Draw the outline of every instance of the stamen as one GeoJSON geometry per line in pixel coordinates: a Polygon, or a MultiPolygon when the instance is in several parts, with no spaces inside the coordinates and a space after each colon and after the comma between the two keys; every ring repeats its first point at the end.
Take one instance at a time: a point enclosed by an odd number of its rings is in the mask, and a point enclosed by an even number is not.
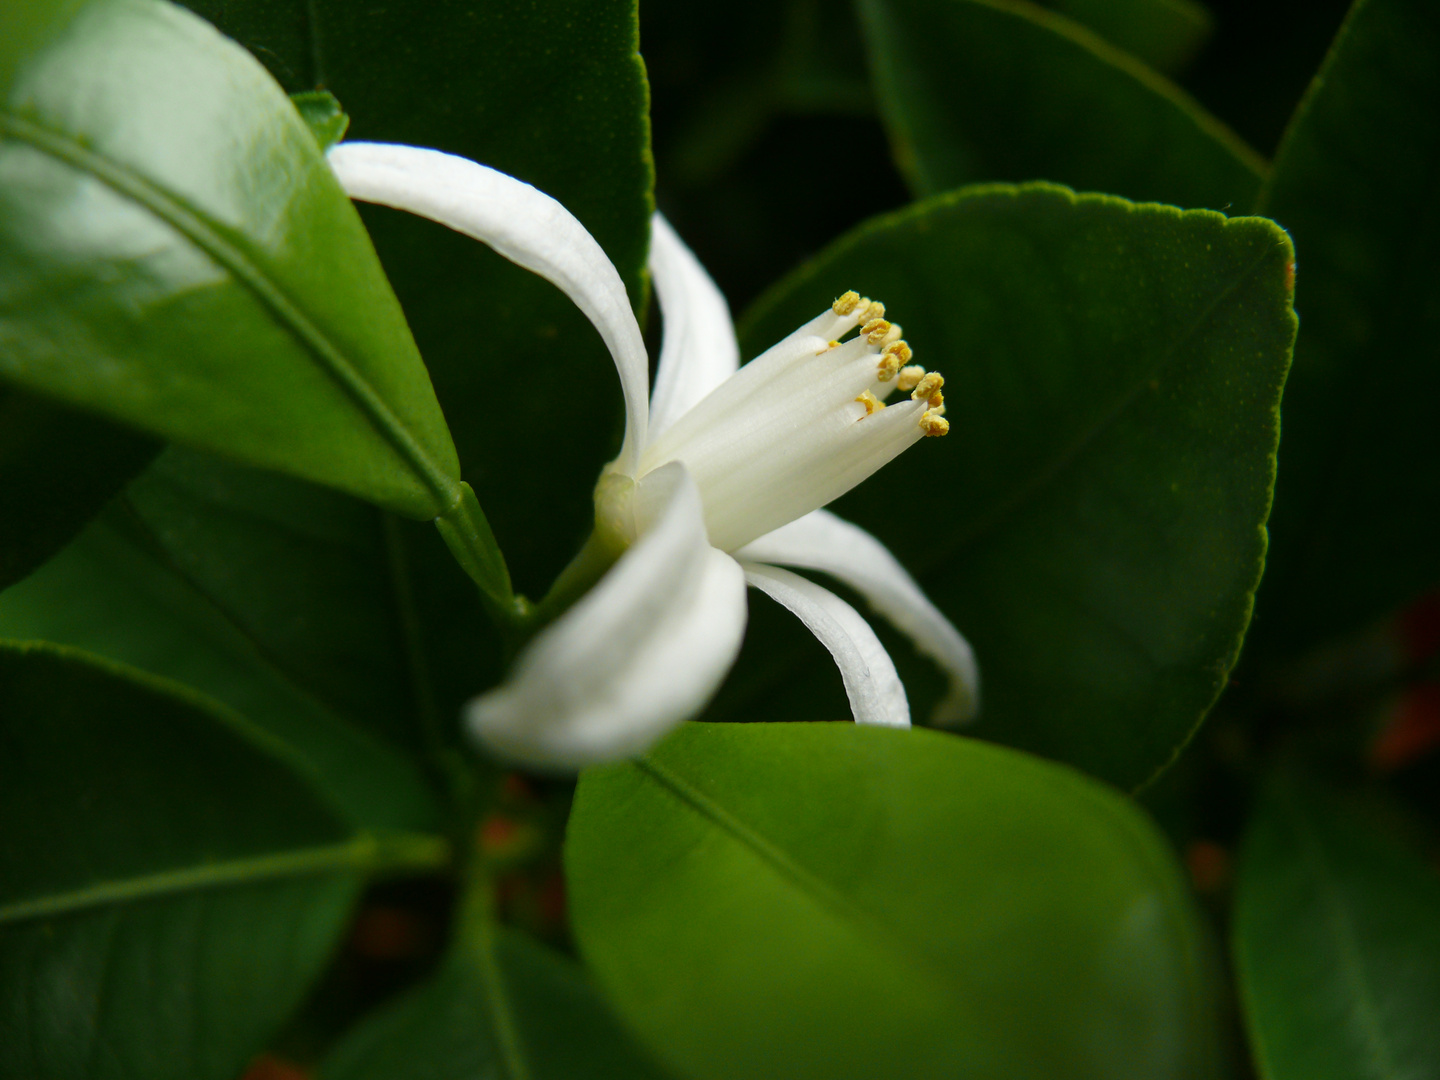
{"type": "Polygon", "coordinates": [[[865,298],[861,301],[869,306],[862,321],[874,320],[883,318],[885,313],[885,305],[878,301],[873,301],[865,298]]]}
{"type": "Polygon", "coordinates": [[[937,395],[944,383],[944,377],[937,372],[929,372],[920,379],[911,395],[914,400],[930,399],[937,395]]]}
{"type": "Polygon", "coordinates": [[[883,353],[877,366],[877,380],[881,382],[888,382],[897,376],[901,363],[899,357],[892,352],[883,353]]]}
{"type": "Polygon", "coordinates": [[[861,393],[854,401],[865,406],[867,416],[871,415],[878,410],[886,407],[884,402],[880,401],[871,391],[867,390],[861,393]]]}
{"type": "Polygon", "coordinates": [[[861,334],[871,346],[878,346],[883,344],[893,325],[881,318],[874,318],[862,325],[861,334]]]}
{"type": "Polygon", "coordinates": [[[912,365],[903,368],[899,373],[897,385],[901,391],[909,391],[915,388],[926,374],[925,369],[919,365],[912,365]]]}
{"type": "Polygon", "coordinates": [[[950,426],[948,421],[940,414],[940,409],[928,409],[922,414],[919,423],[922,432],[925,437],[939,437],[947,434],[950,426]]]}
{"type": "Polygon", "coordinates": [[[852,290],[844,293],[832,303],[832,310],[835,315],[843,317],[851,315],[862,302],[860,295],[852,290]]]}

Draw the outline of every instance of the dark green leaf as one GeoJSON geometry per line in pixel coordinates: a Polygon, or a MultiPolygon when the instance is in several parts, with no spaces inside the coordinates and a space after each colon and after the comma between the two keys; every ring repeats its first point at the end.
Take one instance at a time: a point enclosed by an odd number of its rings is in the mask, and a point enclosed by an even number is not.
{"type": "Polygon", "coordinates": [[[214,697],[291,746],[311,766],[355,820],[378,826],[420,828],[432,825],[438,811],[415,765],[397,747],[419,742],[406,676],[381,525],[367,507],[318,488],[172,451],[132,487],[130,494],[41,570],[0,596],[0,637],[62,642],[188,684],[214,697]]]}
{"type": "Polygon", "coordinates": [[[1440,1057],[1440,874],[1375,824],[1334,804],[1334,796],[1287,777],[1273,784],[1249,828],[1239,860],[1234,949],[1252,1050],[1265,1080],[1396,1080],[1434,1076],[1440,1057]]]}
{"type": "Polygon", "coordinates": [[[1076,23],[1021,0],[860,0],[878,91],[899,166],[918,194],[931,194],[976,180],[1051,180],[1075,187],[1190,207],[1249,208],[1258,189],[1264,163],[1232,134],[1175,86],[1076,23]]]}
{"type": "MultiPolygon", "coordinates": [[[[748,353],[778,338],[846,287],[882,298],[905,328],[918,360],[945,372],[951,434],[923,443],[836,506],[891,545],[975,647],[983,680],[981,719],[974,733],[1065,760],[1127,787],[1142,783],[1173,757],[1221,689],[1238,650],[1262,564],[1277,436],[1277,407],[1294,331],[1288,288],[1289,244],[1273,223],[1133,204],[1039,185],[969,189],[875,221],[843,239],[764,298],[744,325],[748,353]]],[[[757,696],[795,685],[795,672],[781,671],[757,696]]]]}
{"type": "Polygon", "coordinates": [[[1212,29],[1212,19],[1207,9],[1193,0],[1042,0],[1050,7],[1089,27],[1117,47],[1131,53],[1159,71],[1174,72],[1184,67],[1206,41],[1212,29]]]}
{"type": "Polygon", "coordinates": [[[681,1074],[703,1080],[740,1077],[872,1078],[1187,1078],[1211,1075],[1214,1029],[1196,924],[1176,867],[1155,830],[1124,798],[1074,772],[1006,749],[923,730],[901,731],[844,724],[687,724],[643,760],[582,773],[568,834],[566,860],[574,925],[584,953],[621,1014],[681,1074]]]}
{"type": "Polygon", "coordinates": [[[320,1080],[537,1080],[650,1080],[663,1075],[639,1053],[577,967],[520,934],[491,924],[481,935],[462,936],[435,976],[362,1022],[333,1052],[320,1070],[320,1080]]]}
{"type": "Polygon", "coordinates": [[[349,127],[349,118],[334,95],[326,91],[308,91],[292,94],[292,99],[305,122],[323,149],[327,150],[342,139],[349,127]]]}
{"type": "MultiPolygon", "coordinates": [[[[324,88],[334,92],[351,118],[350,138],[430,146],[476,159],[531,183],[559,200],[587,226],[619,268],[637,308],[641,304],[652,182],[644,69],[638,56],[636,0],[556,0],[504,5],[445,0],[422,4],[371,5],[360,19],[349,0],[271,0],[243,3],[191,0],[191,6],[253,50],[292,91],[324,88]]],[[[612,361],[585,318],[554,287],[469,240],[434,224],[381,208],[364,209],[386,270],[404,305],[454,432],[463,470],[484,505],[522,590],[542,589],[579,547],[592,524],[590,495],[602,464],[619,448],[621,397],[612,361]],[[535,392],[540,382],[558,392],[535,392]]]]}
{"type": "Polygon", "coordinates": [[[431,518],[459,501],[454,448],[418,353],[365,232],[293,105],[253,59],[193,16],[155,0],[89,0],[62,24],[50,4],[7,5],[0,31],[0,356],[0,377],[167,437],[335,486],[416,518],[431,518]],[[18,24],[20,39],[43,39],[43,47],[20,55],[7,37],[18,24]]]}
{"type": "Polygon", "coordinates": [[[1288,401],[1269,570],[1255,631],[1266,653],[1290,654],[1362,625],[1411,599],[1440,580],[1440,442],[1435,436],[1434,405],[1440,396],[1440,279],[1432,263],[1440,238],[1440,206],[1434,195],[1440,155],[1440,7],[1425,0],[1365,0],[1357,5],[1282,144],[1262,206],[1294,235],[1300,267],[1301,333],[1288,401]]]}
{"type": "Polygon", "coordinates": [[[356,831],[310,788],[289,752],[256,729],[195,695],[64,649],[0,648],[0,816],[6,828],[0,874],[0,1075],[38,1080],[94,1080],[142,1076],[156,1080],[232,1080],[302,997],[340,932],[365,871],[380,864],[435,859],[437,844],[416,838],[385,848],[375,835],[356,831]]]}
{"type": "Polygon", "coordinates": [[[81,414],[0,383],[0,590],[24,576],[67,542],[161,448],[154,441],[86,414],[81,414]]]}

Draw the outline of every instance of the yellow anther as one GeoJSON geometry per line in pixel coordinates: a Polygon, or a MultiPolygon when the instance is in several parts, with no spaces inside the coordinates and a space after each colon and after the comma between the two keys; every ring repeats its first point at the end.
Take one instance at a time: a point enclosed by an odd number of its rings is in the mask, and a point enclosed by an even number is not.
{"type": "Polygon", "coordinates": [[[860,295],[852,290],[844,293],[833,302],[832,309],[835,315],[844,317],[852,314],[862,301],[860,295]]]}
{"type": "Polygon", "coordinates": [[[861,393],[854,401],[865,406],[867,416],[871,415],[878,410],[885,408],[885,403],[881,402],[871,391],[867,390],[861,393]]]}
{"type": "Polygon", "coordinates": [[[896,377],[899,371],[901,364],[899,356],[887,350],[881,356],[877,366],[877,380],[881,382],[888,382],[896,377]]]}
{"type": "Polygon", "coordinates": [[[873,318],[862,326],[861,333],[870,345],[875,346],[881,345],[892,328],[890,323],[881,318],[873,318]]]}
{"type": "Polygon", "coordinates": [[[883,318],[885,313],[885,305],[878,301],[874,301],[864,298],[863,302],[869,306],[864,316],[865,321],[883,318]]]}
{"type": "Polygon", "coordinates": [[[900,339],[902,332],[900,324],[896,323],[892,323],[890,329],[880,343],[887,347],[900,339]]]}
{"type": "Polygon", "coordinates": [[[944,385],[944,377],[937,372],[929,372],[923,376],[916,385],[911,395],[913,400],[925,400],[934,397],[944,385]]]}
{"type": "Polygon", "coordinates": [[[897,385],[901,391],[909,391],[915,388],[926,374],[925,369],[919,365],[911,365],[900,369],[897,385]]]}
{"type": "Polygon", "coordinates": [[[927,405],[931,408],[943,408],[944,402],[943,394],[938,391],[927,399],[927,405]]]}
{"type": "Polygon", "coordinates": [[[928,409],[921,415],[919,425],[925,437],[937,437],[947,435],[950,426],[948,421],[941,415],[939,409],[928,409]]]}
{"type": "Polygon", "coordinates": [[[891,343],[886,346],[884,352],[889,355],[894,355],[902,366],[909,363],[913,356],[913,352],[906,342],[902,340],[891,343]]]}
{"type": "Polygon", "coordinates": [[[839,340],[830,340],[828,348],[834,348],[839,347],[841,343],[839,340]]]}

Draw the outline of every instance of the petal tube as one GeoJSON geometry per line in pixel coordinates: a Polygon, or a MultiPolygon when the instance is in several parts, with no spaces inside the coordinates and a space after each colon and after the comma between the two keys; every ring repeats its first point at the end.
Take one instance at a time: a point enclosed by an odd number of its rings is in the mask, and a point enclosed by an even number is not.
{"type": "Polygon", "coordinates": [[[900,727],[910,727],[908,700],[890,657],[866,621],[847,603],[819,585],[786,570],[758,563],[745,562],[745,579],[796,615],[831,653],[842,675],[855,722],[900,727]]]}
{"type": "Polygon", "coordinates": [[[653,438],[739,369],[739,348],[728,304],[704,268],[660,213],[653,215],[649,265],[664,321],[664,335],[651,402],[649,438],[653,438]]]}
{"type": "Polygon", "coordinates": [[[667,499],[657,520],[583,599],[541,633],[524,649],[507,682],[471,702],[465,715],[471,735],[497,755],[533,768],[560,772],[637,753],[706,704],[732,664],[739,649],[746,620],[745,577],[735,560],[708,545],[696,486],[678,464],[654,472],[645,483],[667,499]]]}
{"type": "Polygon", "coordinates": [[[979,676],[972,650],[962,635],[923,593],[917,583],[883,544],[866,531],[824,510],[817,510],[746,545],[735,554],[743,562],[777,563],[827,573],[860,593],[876,611],[913,640],[917,650],[933,659],[949,678],[949,691],[932,713],[932,722],[952,725],[973,718],[979,702],[979,676]]]}
{"type": "Polygon", "coordinates": [[[607,344],[618,370],[627,408],[626,433],[618,464],[630,473],[645,442],[648,411],[648,360],[639,328],[618,271],[586,228],[557,201],[526,183],[465,158],[430,149],[391,144],[345,142],[333,146],[326,157],[350,198],[385,205],[423,216],[487,244],[504,257],[554,283],[583,311],[607,344]]]}

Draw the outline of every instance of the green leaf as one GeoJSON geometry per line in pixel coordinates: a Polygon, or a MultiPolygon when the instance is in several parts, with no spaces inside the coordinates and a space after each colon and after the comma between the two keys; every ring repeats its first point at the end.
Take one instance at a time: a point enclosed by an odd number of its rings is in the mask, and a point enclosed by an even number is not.
{"type": "Polygon", "coordinates": [[[23,577],[66,543],[160,448],[155,442],[90,415],[78,413],[0,383],[0,590],[23,577]]]}
{"type": "Polygon", "coordinates": [[[567,837],[566,861],[573,923],[583,951],[616,1007],[671,1067],[698,1080],[753,1076],[804,1078],[945,1077],[1187,1078],[1210,1075],[1215,1031],[1194,916],[1173,860],[1153,827],[1118,794],[1069,770],[1012,751],[943,734],[832,724],[687,724],[644,759],[582,773],[567,837]]]}
{"type": "Polygon", "coordinates": [[[405,650],[382,524],[364,504],[284,478],[231,467],[172,450],[67,549],[25,581],[0,595],[0,637],[65,643],[199,689],[255,723],[303,757],[354,820],[378,827],[429,828],[438,818],[436,803],[414,761],[401,748],[421,745],[407,672],[401,666],[405,650]]]}
{"type": "Polygon", "coordinates": [[[1238,861],[1234,953],[1253,1053],[1264,1080],[1394,1080],[1433,1076],[1440,1054],[1440,875],[1378,825],[1335,805],[1335,796],[1287,776],[1272,784],[1248,829],[1238,861]]]}
{"type": "Polygon", "coordinates": [[[185,11],[153,0],[90,0],[63,21],[50,4],[6,5],[0,54],[0,378],[170,438],[334,486],[415,518],[432,518],[461,499],[454,449],[420,357],[362,226],[293,105],[251,57],[185,11]],[[5,36],[19,26],[18,40],[43,40],[34,52],[19,52],[5,36]]]}
{"type": "Polygon", "coordinates": [[[1440,580],[1440,445],[1434,436],[1434,403],[1440,396],[1440,281],[1433,269],[1433,252],[1440,243],[1440,207],[1435,198],[1434,180],[1440,160],[1440,7],[1423,0],[1368,0],[1357,4],[1284,139],[1262,206],[1294,235],[1299,261],[1302,329],[1287,406],[1269,572],[1258,610],[1257,644],[1278,658],[1343,634],[1406,603],[1440,580]]]}
{"type": "MultiPolygon", "coordinates": [[[[976,649],[983,685],[978,734],[1069,762],[1125,787],[1137,786],[1172,759],[1223,687],[1244,631],[1262,564],[1277,437],[1277,408],[1295,326],[1286,279],[1291,250],[1284,234],[1271,223],[1079,195],[1046,185],[966,189],[861,226],[775,288],[743,322],[747,354],[780,337],[847,287],[884,299],[922,362],[945,372],[950,435],[918,445],[904,459],[836,504],[836,509],[888,542],[976,649]]],[[[794,670],[781,670],[742,705],[769,717],[763,697],[793,683],[794,670]]],[[[783,646],[766,652],[785,669],[783,646]]]]}
{"type": "Polygon", "coordinates": [[[0,886],[0,1074],[44,1080],[146,1077],[155,1080],[232,1080],[302,998],[342,929],[364,872],[379,865],[433,862],[444,846],[421,838],[390,842],[354,829],[314,792],[287,752],[253,727],[195,695],[65,649],[0,647],[0,819],[6,823],[0,886]]]}
{"type": "Polygon", "coordinates": [[[291,96],[301,116],[323,150],[327,150],[342,139],[349,127],[349,119],[333,94],[326,91],[310,91],[295,94],[291,96]]]}
{"type": "Polygon", "coordinates": [[[361,1022],[334,1050],[319,1071],[320,1080],[470,1080],[493,1077],[514,1080],[647,1080],[663,1076],[633,1045],[581,972],[572,964],[520,934],[491,923],[483,934],[459,939],[435,976],[361,1022]]]}
{"type": "Polygon", "coordinates": [[[1264,163],[1233,134],[1171,83],[1075,22],[1020,0],[860,0],[878,93],[898,164],[917,194],[931,194],[976,180],[1051,180],[1075,187],[1190,207],[1249,208],[1259,185],[1264,163]]]}
{"type": "MultiPolygon", "coordinates": [[[[636,0],[541,0],[524,4],[478,4],[457,0],[371,6],[361,19],[347,0],[279,0],[245,3],[193,0],[190,5],[253,50],[291,91],[324,88],[336,95],[351,118],[350,138],[428,146],[469,157],[523,179],[559,200],[591,231],[617,266],[638,309],[642,302],[653,181],[644,68],[639,56],[636,0]]],[[[576,551],[594,523],[590,496],[602,465],[617,451],[622,427],[621,397],[612,362],[595,332],[571,302],[546,282],[441,226],[383,208],[365,207],[363,214],[426,359],[455,438],[464,474],[480,497],[522,591],[541,592],[576,551]]]]}
{"type": "Polygon", "coordinates": [[[1194,0],[1048,0],[1046,5],[1087,26],[1118,48],[1131,53],[1158,71],[1173,72],[1183,69],[1204,44],[1214,26],[1209,10],[1194,0]]]}

